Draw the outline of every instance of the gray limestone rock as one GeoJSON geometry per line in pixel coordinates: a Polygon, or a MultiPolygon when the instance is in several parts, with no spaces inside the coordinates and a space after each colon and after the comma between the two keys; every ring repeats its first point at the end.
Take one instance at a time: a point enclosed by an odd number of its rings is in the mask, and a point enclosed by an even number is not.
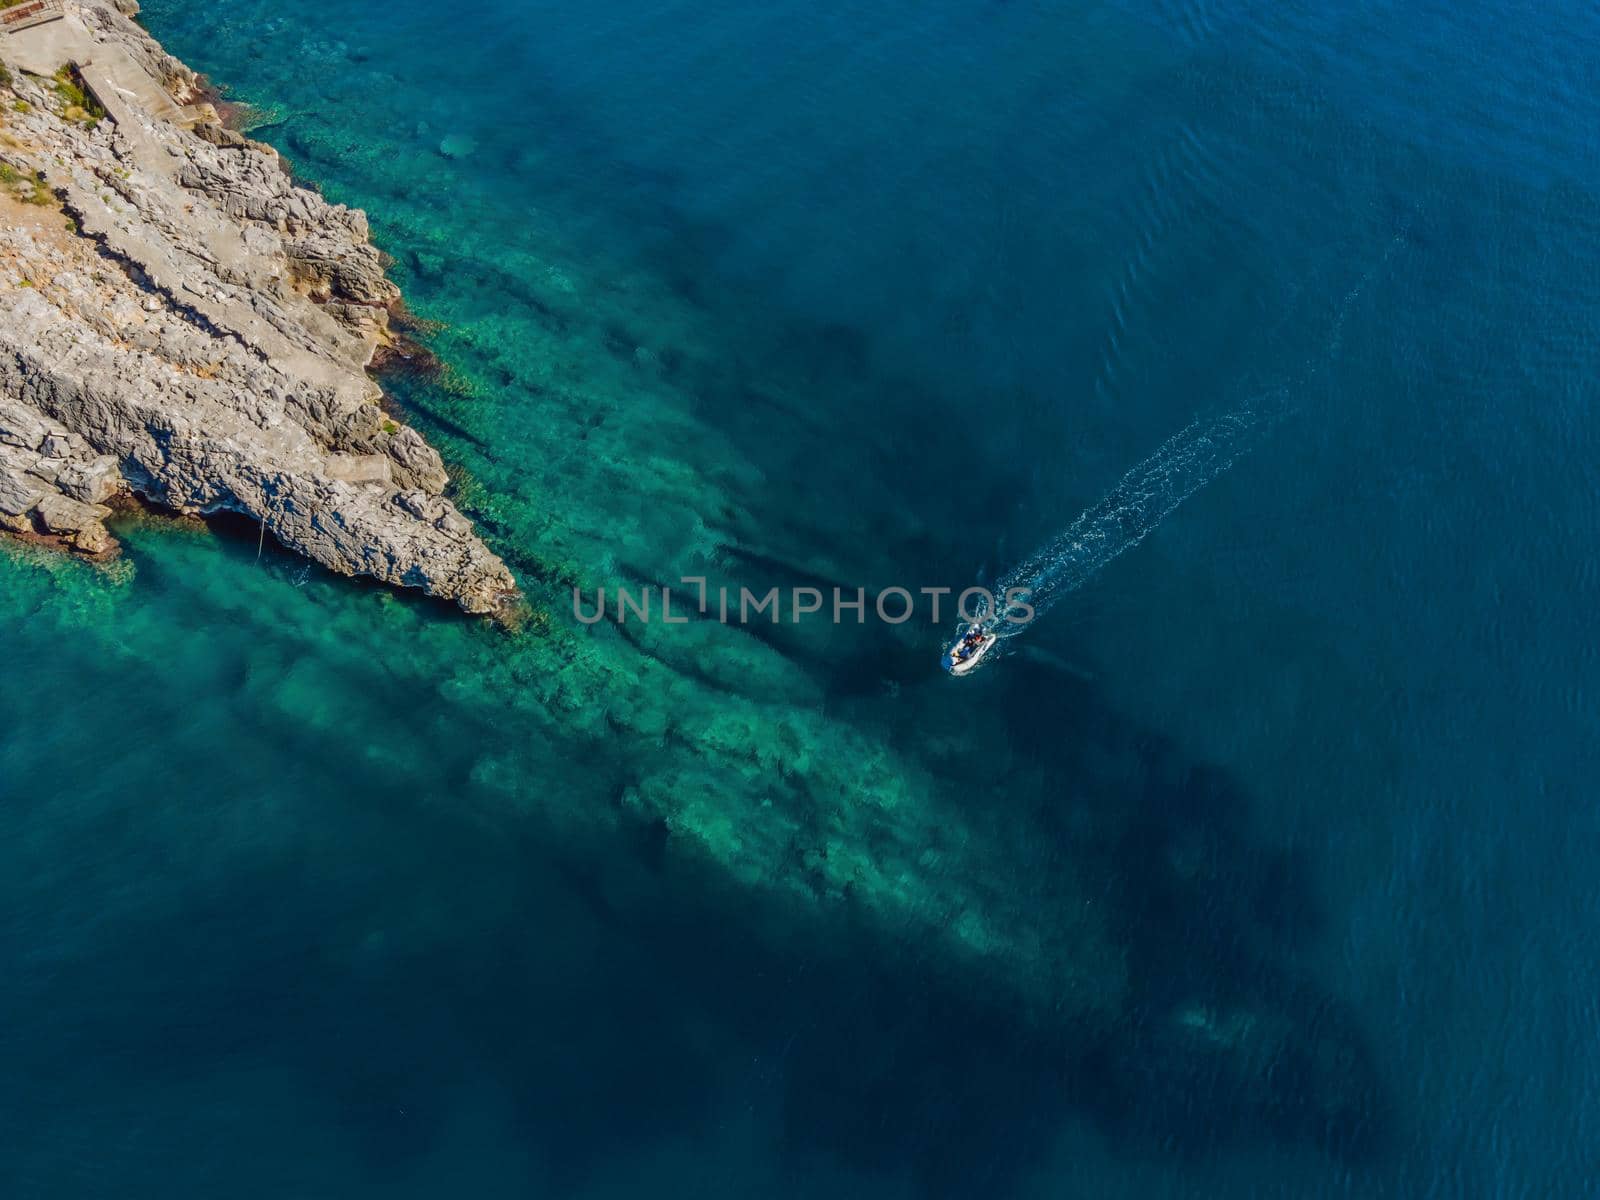
{"type": "Polygon", "coordinates": [[[181,128],[169,98],[204,118],[193,75],[124,15],[132,1],[83,0],[80,62],[93,64],[84,78],[116,80],[109,119],[90,129],[56,115],[48,94],[25,78],[19,85],[35,102],[14,124],[21,134],[3,156],[18,170],[40,172],[74,223],[50,235],[0,224],[0,277],[31,280],[35,286],[0,288],[0,525],[15,532],[47,532],[90,554],[110,549],[105,502],[130,490],[181,513],[233,511],[255,518],[285,546],[343,574],[369,576],[453,600],[469,612],[492,613],[516,596],[515,579],[443,493],[449,482],[441,458],[416,431],[386,416],[364,367],[386,331],[388,308],[400,298],[367,234],[366,216],[294,185],[273,152],[241,139],[181,128]]]}
{"type": "Polygon", "coordinates": [[[0,513],[15,517],[31,513],[52,490],[51,484],[46,480],[28,472],[19,465],[0,457],[0,513]]]}
{"type": "Polygon", "coordinates": [[[101,504],[125,489],[115,458],[99,455],[87,460],[70,463],[55,480],[56,486],[66,495],[87,504],[101,504]]]}
{"type": "Polygon", "coordinates": [[[38,412],[4,396],[0,396],[0,443],[27,450],[36,450],[53,431],[53,424],[45,420],[38,412]]]}

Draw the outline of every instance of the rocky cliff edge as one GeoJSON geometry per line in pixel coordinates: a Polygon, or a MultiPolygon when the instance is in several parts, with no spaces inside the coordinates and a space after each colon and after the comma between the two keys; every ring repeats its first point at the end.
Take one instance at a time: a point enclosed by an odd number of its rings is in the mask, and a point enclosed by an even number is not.
{"type": "Polygon", "coordinates": [[[135,5],[68,2],[65,18],[0,37],[0,530],[102,555],[116,546],[104,523],[118,497],[133,496],[186,515],[234,511],[255,520],[282,545],[344,575],[365,575],[454,601],[473,614],[498,612],[517,597],[516,581],[447,497],[443,461],[418,433],[387,412],[365,368],[384,341],[397,294],[367,236],[366,216],[294,184],[273,150],[223,128],[192,74],[131,20],[135,5]]]}

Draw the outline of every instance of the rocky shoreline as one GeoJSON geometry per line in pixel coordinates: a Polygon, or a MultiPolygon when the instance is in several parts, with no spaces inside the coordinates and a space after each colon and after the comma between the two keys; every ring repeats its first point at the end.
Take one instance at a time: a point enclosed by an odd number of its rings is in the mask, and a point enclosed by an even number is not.
{"type": "Polygon", "coordinates": [[[503,612],[519,595],[513,577],[444,493],[450,482],[439,455],[418,433],[387,412],[366,368],[392,339],[388,321],[400,298],[369,238],[365,216],[295,184],[274,150],[223,127],[198,77],[133,22],[136,3],[68,2],[64,18],[0,37],[0,530],[97,556],[115,550],[105,522],[115,503],[134,497],[181,514],[241,513],[289,549],[344,575],[364,575],[453,601],[472,614],[503,612]]]}

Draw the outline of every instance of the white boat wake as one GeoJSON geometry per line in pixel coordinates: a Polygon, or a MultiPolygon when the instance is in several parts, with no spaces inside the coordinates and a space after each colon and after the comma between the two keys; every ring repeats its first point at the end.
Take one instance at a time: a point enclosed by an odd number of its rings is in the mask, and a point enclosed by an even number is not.
{"type": "MultiPolygon", "coordinates": [[[[970,673],[1005,641],[1022,633],[1063,597],[1078,589],[1117,557],[1139,544],[1184,501],[1211,482],[1262,441],[1290,410],[1288,388],[1264,393],[1246,404],[1218,416],[1202,417],[1166,441],[1155,453],[1129,471],[1109,494],[1079,515],[1069,527],[1004,574],[993,589],[972,589],[993,597],[992,602],[981,598],[962,616],[955,637],[945,650],[942,666],[955,676],[970,673]]],[[[1346,294],[1338,310],[1323,354],[1307,368],[1305,384],[1340,351],[1347,315],[1374,276],[1408,237],[1403,226],[1380,259],[1346,294]]]]}
{"type": "MultiPolygon", "coordinates": [[[[1219,476],[1244,454],[1260,442],[1275,423],[1282,406],[1271,401],[1254,403],[1219,416],[1198,420],[1165,442],[1155,453],[1128,472],[1110,493],[1080,515],[1068,528],[1011,569],[997,581],[996,595],[1024,597],[1036,620],[1066,594],[1075,591],[1117,557],[1136,546],[1185,500],[1219,476]]],[[[1002,638],[1016,635],[1030,623],[1001,621],[997,631],[1002,638]]]]}

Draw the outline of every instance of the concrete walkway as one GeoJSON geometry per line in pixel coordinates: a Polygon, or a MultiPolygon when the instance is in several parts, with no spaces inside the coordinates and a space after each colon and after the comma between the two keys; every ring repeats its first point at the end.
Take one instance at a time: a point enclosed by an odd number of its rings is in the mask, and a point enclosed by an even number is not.
{"type": "Polygon", "coordinates": [[[65,64],[75,64],[94,95],[120,125],[131,119],[135,109],[147,114],[147,118],[186,125],[186,116],[160,84],[149,76],[121,46],[96,41],[88,28],[70,13],[64,18],[4,35],[3,56],[32,75],[50,77],[65,64]]]}
{"type": "MultiPolygon", "coordinates": [[[[33,75],[50,77],[64,64],[75,64],[85,84],[115,124],[138,167],[160,181],[160,191],[170,191],[177,216],[211,259],[202,266],[245,281],[244,293],[269,284],[279,265],[254,254],[243,240],[239,226],[214,209],[208,199],[183,190],[176,180],[176,159],[157,138],[157,124],[188,125],[186,116],[167,92],[122,46],[96,41],[90,30],[70,13],[62,19],[4,35],[4,56],[33,75]]],[[[350,337],[323,313],[312,312],[322,343],[308,330],[292,338],[238,297],[241,288],[195,287],[193,271],[165,239],[148,237],[118,219],[95,191],[83,188],[64,165],[44,168],[48,184],[66,193],[86,232],[103,239],[108,248],[139,265],[154,284],[178,302],[300,376],[333,386],[350,407],[367,401],[378,390],[365,375],[329,358],[323,344],[340,345],[350,337]]]]}
{"type": "Polygon", "coordinates": [[[50,76],[64,64],[75,59],[77,53],[94,44],[87,28],[71,14],[61,19],[19,30],[11,31],[4,35],[3,52],[6,59],[29,73],[41,76],[50,76]]]}
{"type": "Polygon", "coordinates": [[[133,111],[142,111],[147,118],[179,125],[187,124],[186,117],[166,90],[148,75],[120,45],[92,44],[88,58],[76,60],[80,73],[94,95],[120,125],[133,118],[133,111]]]}
{"type": "Polygon", "coordinates": [[[231,334],[300,377],[323,383],[335,388],[352,407],[364,401],[376,385],[309,346],[297,345],[235,295],[242,289],[223,289],[195,283],[193,266],[186,266],[181,256],[158,237],[146,237],[138,227],[127,227],[94,191],[82,188],[69,170],[51,163],[44,168],[47,184],[66,193],[69,206],[76,212],[83,232],[101,239],[110,251],[138,265],[155,287],[169,295],[175,303],[197,313],[218,330],[231,334]]]}

